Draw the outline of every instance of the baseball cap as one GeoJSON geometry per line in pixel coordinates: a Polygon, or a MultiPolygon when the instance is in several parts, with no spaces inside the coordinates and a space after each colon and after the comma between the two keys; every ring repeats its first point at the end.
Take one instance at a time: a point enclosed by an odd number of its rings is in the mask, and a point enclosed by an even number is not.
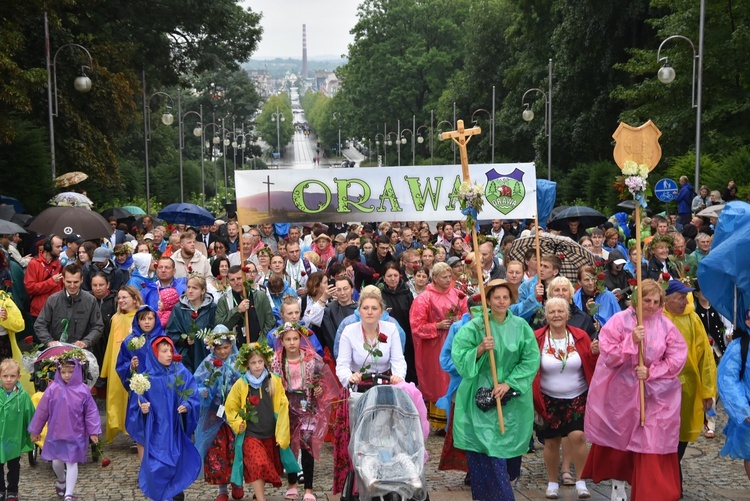
{"type": "Polygon", "coordinates": [[[666,296],[675,293],[687,293],[695,291],[693,288],[689,287],[682,282],[678,280],[669,280],[668,286],[666,292],[666,296]]]}
{"type": "Polygon", "coordinates": [[[446,260],[446,264],[447,264],[452,267],[455,265],[460,263],[461,261],[461,259],[455,256],[452,256],[446,260]]]}
{"type": "Polygon", "coordinates": [[[150,233],[146,233],[143,237],[144,240],[152,240],[154,239],[154,235],[153,234],[149,232],[150,233]]]}
{"type": "Polygon", "coordinates": [[[81,244],[85,242],[85,239],[79,234],[71,234],[66,239],[68,243],[75,243],[80,245],[81,244]]]}
{"type": "Polygon", "coordinates": [[[92,260],[92,262],[97,263],[103,263],[109,261],[110,252],[107,248],[100,247],[95,249],[92,260]]]}
{"type": "Polygon", "coordinates": [[[346,242],[346,238],[344,234],[342,233],[338,233],[334,238],[334,242],[339,243],[344,243],[346,242]]]}

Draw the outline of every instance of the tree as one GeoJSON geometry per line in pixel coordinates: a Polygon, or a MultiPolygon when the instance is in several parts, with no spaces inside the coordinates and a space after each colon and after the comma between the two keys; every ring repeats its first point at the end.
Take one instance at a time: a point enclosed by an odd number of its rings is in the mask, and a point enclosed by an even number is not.
{"type": "Polygon", "coordinates": [[[283,150],[291,140],[294,133],[293,117],[290,100],[287,95],[274,95],[267,99],[256,121],[256,130],[260,135],[262,140],[271,147],[276,152],[277,134],[278,131],[278,139],[279,147],[283,150]],[[282,116],[284,120],[278,122],[278,129],[277,122],[282,116]],[[278,111],[279,117],[275,116],[278,111]]]}

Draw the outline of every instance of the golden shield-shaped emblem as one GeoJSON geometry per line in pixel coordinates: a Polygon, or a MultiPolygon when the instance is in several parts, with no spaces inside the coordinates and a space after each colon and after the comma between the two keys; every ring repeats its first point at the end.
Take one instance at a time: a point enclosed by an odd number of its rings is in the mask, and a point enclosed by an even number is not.
{"type": "Polygon", "coordinates": [[[654,169],[660,160],[662,153],[661,147],[659,143],[661,132],[651,120],[638,127],[637,128],[621,122],[617,129],[612,136],[616,142],[613,152],[614,159],[617,165],[622,169],[625,162],[629,160],[639,164],[643,164],[647,165],[650,171],[654,169]]]}

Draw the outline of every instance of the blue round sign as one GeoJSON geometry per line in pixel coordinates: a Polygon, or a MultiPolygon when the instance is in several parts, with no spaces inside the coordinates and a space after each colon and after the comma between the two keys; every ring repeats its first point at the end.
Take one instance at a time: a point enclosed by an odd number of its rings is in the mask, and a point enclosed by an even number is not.
{"type": "Polygon", "coordinates": [[[673,201],[676,197],[678,192],[678,188],[676,183],[671,179],[666,178],[660,180],[655,184],[654,189],[655,196],[662,202],[668,202],[673,201]]]}

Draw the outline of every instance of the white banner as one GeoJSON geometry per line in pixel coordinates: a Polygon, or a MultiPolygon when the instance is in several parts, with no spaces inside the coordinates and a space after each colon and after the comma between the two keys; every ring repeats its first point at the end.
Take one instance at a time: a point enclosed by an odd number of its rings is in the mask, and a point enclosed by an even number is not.
{"type": "MultiPolygon", "coordinates": [[[[257,224],[279,222],[337,222],[358,221],[459,220],[464,218],[460,211],[458,191],[462,181],[461,165],[439,166],[317,169],[311,170],[276,170],[236,171],[235,176],[238,216],[241,224],[257,224]]],[[[535,167],[532,162],[506,164],[485,164],[469,165],[472,182],[485,186],[485,204],[479,215],[479,220],[534,218],[537,212],[535,167]]]]}

